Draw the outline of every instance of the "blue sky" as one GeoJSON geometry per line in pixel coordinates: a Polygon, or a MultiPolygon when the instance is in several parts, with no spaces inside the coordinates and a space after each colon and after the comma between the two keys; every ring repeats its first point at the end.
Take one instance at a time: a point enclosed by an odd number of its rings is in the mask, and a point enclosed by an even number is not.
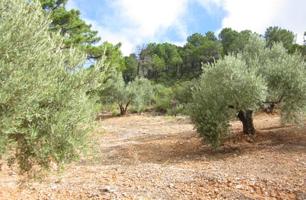
{"type": "Polygon", "coordinates": [[[114,43],[122,42],[122,50],[125,55],[135,51],[141,45],[151,42],[170,42],[179,45],[183,45],[189,35],[196,32],[201,33],[205,33],[208,31],[214,31],[217,35],[220,30],[225,27],[230,27],[239,31],[249,29],[262,34],[268,26],[280,26],[294,31],[297,35],[297,42],[303,41],[303,32],[306,31],[306,10],[306,0],[69,0],[67,5],[68,9],[75,8],[81,10],[82,18],[92,25],[94,29],[99,31],[99,34],[103,41],[108,41],[114,43]]]}

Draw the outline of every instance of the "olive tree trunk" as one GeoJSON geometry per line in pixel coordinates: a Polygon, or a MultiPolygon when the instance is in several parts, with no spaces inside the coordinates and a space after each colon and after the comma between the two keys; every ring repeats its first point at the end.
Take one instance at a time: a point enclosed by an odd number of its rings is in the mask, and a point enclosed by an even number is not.
{"type": "Polygon", "coordinates": [[[253,123],[253,111],[249,110],[245,111],[239,111],[238,116],[239,120],[242,122],[243,126],[243,133],[247,135],[254,135],[256,131],[253,123]]]}
{"type": "Polygon", "coordinates": [[[120,111],[120,115],[123,116],[127,114],[128,107],[130,103],[129,101],[125,106],[123,104],[119,104],[120,111]]]}

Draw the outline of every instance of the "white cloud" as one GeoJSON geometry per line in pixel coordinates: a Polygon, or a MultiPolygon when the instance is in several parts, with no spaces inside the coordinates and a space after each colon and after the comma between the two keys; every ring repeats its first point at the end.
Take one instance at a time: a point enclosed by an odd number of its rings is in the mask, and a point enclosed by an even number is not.
{"type": "Polygon", "coordinates": [[[123,29],[119,32],[115,32],[109,29],[109,28],[98,24],[94,21],[88,19],[84,19],[87,23],[92,25],[94,30],[97,30],[99,34],[103,41],[107,41],[112,43],[115,44],[120,43],[122,44],[121,49],[121,50],[125,56],[133,52],[135,48],[135,46],[141,42],[139,38],[135,37],[134,38],[130,37],[129,30],[125,29],[123,29]]]}
{"type": "Polygon", "coordinates": [[[69,0],[66,5],[66,8],[69,10],[74,8],[78,8],[78,6],[75,0],[69,0]]]}
{"type": "Polygon", "coordinates": [[[224,0],[194,0],[195,2],[199,4],[206,9],[207,12],[209,12],[209,14],[214,15],[215,13],[215,9],[213,8],[218,7],[222,7],[223,3],[224,0]]]}
{"type": "MultiPolygon", "coordinates": [[[[111,15],[106,17],[101,8],[101,20],[97,19],[87,20],[99,33],[103,41],[106,40],[113,43],[121,42],[124,55],[127,55],[135,50],[135,46],[154,41],[166,41],[165,34],[168,29],[175,30],[180,39],[177,41],[167,41],[177,44],[183,44],[186,38],[191,30],[188,30],[188,26],[186,18],[190,13],[188,13],[191,3],[197,3],[203,7],[203,12],[207,12],[212,15],[220,15],[219,11],[223,10],[226,14],[223,19],[220,29],[226,27],[230,27],[236,30],[241,30],[248,29],[263,34],[267,27],[272,26],[278,26],[289,29],[298,34],[298,42],[302,41],[304,31],[306,31],[306,23],[305,25],[306,13],[304,11],[306,7],[306,0],[106,0],[108,5],[111,10],[111,15]]],[[[81,0],[69,0],[67,7],[81,9],[81,0]]],[[[95,6],[99,8],[98,2],[95,6]]],[[[205,23],[202,20],[198,23],[205,23]]]]}
{"type": "Polygon", "coordinates": [[[196,0],[201,2],[204,7],[209,10],[213,5],[216,6],[222,7],[227,13],[222,22],[222,28],[226,27],[230,27],[236,30],[240,30],[249,29],[256,32],[263,34],[268,26],[279,26],[290,30],[297,33],[297,42],[301,43],[303,39],[303,32],[306,31],[306,23],[305,25],[306,14],[305,10],[306,6],[306,0],[196,0]]]}
{"type": "MultiPolygon", "coordinates": [[[[92,24],[94,29],[98,30],[102,39],[114,43],[122,42],[122,45],[121,49],[124,55],[127,55],[135,50],[136,46],[151,41],[157,41],[169,28],[173,28],[177,31],[179,36],[184,40],[187,36],[187,31],[186,26],[181,22],[183,22],[182,18],[187,10],[188,0],[132,0],[109,0],[109,4],[113,9],[115,13],[112,19],[120,20],[120,24],[124,25],[115,31],[111,29],[113,27],[91,20],[85,20],[89,23],[92,24]]],[[[183,41],[172,41],[180,44],[183,41]]]]}
{"type": "Polygon", "coordinates": [[[143,37],[150,37],[155,36],[159,32],[164,30],[173,25],[178,23],[178,19],[183,15],[186,10],[188,0],[135,0],[114,0],[113,4],[117,10],[115,11],[120,13],[121,17],[131,24],[135,28],[135,33],[143,37]]]}

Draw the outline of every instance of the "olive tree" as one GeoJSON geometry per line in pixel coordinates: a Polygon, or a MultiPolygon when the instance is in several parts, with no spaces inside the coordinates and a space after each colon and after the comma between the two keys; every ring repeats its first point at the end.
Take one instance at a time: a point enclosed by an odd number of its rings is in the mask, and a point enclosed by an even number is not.
{"type": "MultiPolygon", "coordinates": [[[[228,133],[229,121],[237,112],[240,112],[241,117],[251,117],[252,111],[257,108],[259,102],[264,100],[267,88],[263,78],[257,75],[255,70],[247,68],[246,62],[239,58],[232,56],[226,56],[225,58],[214,64],[206,66],[202,76],[197,84],[193,89],[193,102],[191,105],[191,117],[199,133],[210,143],[215,147],[219,145],[222,138],[228,133]]],[[[245,131],[249,133],[253,133],[253,128],[252,121],[243,120],[245,131]]]]}
{"type": "MultiPolygon", "coordinates": [[[[62,35],[48,32],[50,21],[37,1],[12,0],[0,1],[0,155],[8,158],[10,164],[17,163],[21,172],[29,172],[33,166],[49,167],[51,162],[61,164],[77,158],[84,144],[90,125],[94,118],[95,104],[87,95],[88,91],[93,90],[98,83],[96,82],[97,66],[89,70],[82,67],[86,56],[72,48],[62,48],[64,45],[62,35]]],[[[103,65],[103,60],[99,65],[103,65]]]]}
{"type": "Polygon", "coordinates": [[[119,72],[113,71],[113,75],[107,80],[105,85],[99,92],[101,102],[107,104],[112,104],[114,103],[118,105],[120,111],[120,115],[125,115],[127,112],[130,105],[134,107],[137,112],[144,111],[145,107],[149,105],[154,97],[154,93],[152,84],[148,79],[142,78],[137,78],[133,81],[126,84],[121,73],[119,72]]]}
{"type": "Polygon", "coordinates": [[[281,111],[283,122],[298,122],[302,119],[303,113],[306,103],[306,83],[305,64],[301,56],[297,54],[289,55],[281,44],[275,44],[270,48],[266,48],[263,40],[257,37],[252,36],[244,51],[236,56],[227,56],[211,65],[207,65],[203,67],[204,71],[198,83],[193,89],[193,101],[190,107],[190,115],[199,133],[210,143],[215,147],[219,146],[224,137],[229,133],[229,121],[235,116],[239,118],[243,125],[243,133],[250,135],[255,134],[255,128],[253,124],[253,114],[262,104],[266,103],[278,107],[281,111]]]}

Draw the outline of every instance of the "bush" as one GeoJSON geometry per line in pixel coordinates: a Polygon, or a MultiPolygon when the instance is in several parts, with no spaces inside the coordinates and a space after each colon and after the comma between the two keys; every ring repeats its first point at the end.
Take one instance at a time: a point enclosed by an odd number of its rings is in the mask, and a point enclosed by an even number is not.
{"type": "Polygon", "coordinates": [[[127,89],[130,94],[131,94],[132,98],[132,105],[136,112],[142,112],[150,105],[151,105],[154,98],[154,92],[152,83],[148,79],[142,78],[136,78],[136,79],[128,84],[127,89]]]}
{"type": "Polygon", "coordinates": [[[173,98],[174,95],[172,89],[161,84],[156,84],[154,88],[155,97],[154,98],[154,106],[156,111],[159,112],[164,113],[170,113],[174,106],[173,98]]]}
{"type": "Polygon", "coordinates": [[[17,162],[21,173],[30,171],[35,164],[47,169],[51,162],[61,164],[77,158],[86,140],[88,129],[94,118],[95,104],[86,94],[96,84],[95,80],[96,68],[88,70],[82,68],[85,56],[75,49],[63,49],[63,38],[58,34],[50,34],[49,27],[50,21],[36,1],[12,0],[0,1],[0,129],[0,153],[10,152],[10,164],[17,162]]]}
{"type": "Polygon", "coordinates": [[[154,91],[155,95],[154,101],[155,103],[154,107],[156,111],[169,114],[170,115],[184,114],[188,114],[187,110],[188,106],[188,105],[191,101],[192,92],[191,92],[193,87],[196,83],[195,79],[191,81],[177,82],[176,84],[171,87],[167,87],[161,84],[156,84],[155,87],[154,91]]]}
{"type": "Polygon", "coordinates": [[[197,82],[197,80],[192,80],[190,81],[178,82],[178,83],[174,85],[173,90],[173,97],[177,104],[176,107],[176,113],[174,114],[188,114],[188,109],[189,105],[192,101],[192,91],[195,86],[196,86],[197,82]]]}

